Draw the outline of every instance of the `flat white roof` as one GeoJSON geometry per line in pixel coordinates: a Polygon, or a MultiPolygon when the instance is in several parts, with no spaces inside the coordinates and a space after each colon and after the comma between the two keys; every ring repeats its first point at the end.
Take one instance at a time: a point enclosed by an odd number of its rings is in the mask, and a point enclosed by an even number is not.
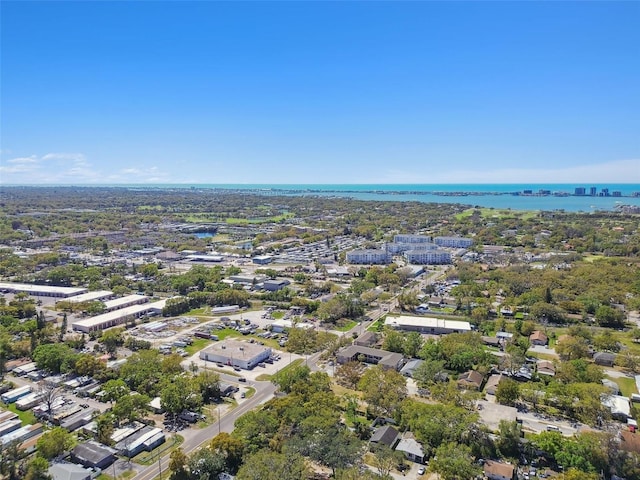
{"type": "MultiPolygon", "coordinates": [[[[293,328],[294,324],[291,320],[279,319],[272,322],[272,325],[281,326],[279,327],[286,328],[293,328]]],[[[310,329],[314,328],[314,325],[310,323],[304,322],[298,322],[295,324],[295,328],[310,329]]]]}
{"type": "Polygon", "coordinates": [[[122,440],[132,435],[143,428],[143,425],[136,422],[136,423],[132,425],[128,425],[124,427],[114,430],[111,436],[112,440],[117,443],[122,440]]]}
{"type": "Polygon", "coordinates": [[[66,301],[74,303],[80,303],[90,301],[99,300],[113,295],[113,292],[104,290],[100,290],[102,291],[97,291],[89,292],[71,297],[66,301]]]}
{"type": "Polygon", "coordinates": [[[139,305],[135,305],[96,316],[78,321],[72,324],[73,327],[96,328],[103,324],[128,317],[143,314],[152,311],[160,311],[164,308],[167,298],[156,302],[139,305]]]}
{"type": "Polygon", "coordinates": [[[105,307],[108,309],[118,308],[119,306],[141,301],[144,299],[144,301],[148,301],[148,297],[141,295],[136,294],[133,294],[118,298],[104,302],[105,307]]]}
{"type": "Polygon", "coordinates": [[[437,328],[443,329],[456,330],[470,331],[471,327],[470,323],[465,321],[447,320],[430,317],[397,316],[388,316],[385,320],[385,325],[396,327],[406,326],[409,327],[437,328]]]}
{"type": "Polygon", "coordinates": [[[77,295],[87,292],[87,288],[71,287],[63,287],[43,285],[26,284],[18,283],[0,282],[0,290],[5,290],[17,292],[25,292],[36,296],[40,293],[54,293],[65,294],[70,296],[77,295]]]}
{"type": "Polygon", "coordinates": [[[220,342],[217,342],[206,347],[202,352],[220,355],[232,358],[243,359],[250,359],[267,351],[271,352],[271,348],[266,346],[259,345],[258,343],[252,343],[228,338],[220,342]]]}
{"type": "Polygon", "coordinates": [[[194,261],[200,261],[221,262],[223,259],[223,257],[218,255],[204,255],[192,254],[194,255],[189,255],[185,257],[188,259],[194,261]]]}
{"type": "Polygon", "coordinates": [[[610,409],[613,415],[624,415],[628,417],[631,417],[631,412],[629,398],[617,395],[604,395],[602,399],[602,404],[610,409]]]}

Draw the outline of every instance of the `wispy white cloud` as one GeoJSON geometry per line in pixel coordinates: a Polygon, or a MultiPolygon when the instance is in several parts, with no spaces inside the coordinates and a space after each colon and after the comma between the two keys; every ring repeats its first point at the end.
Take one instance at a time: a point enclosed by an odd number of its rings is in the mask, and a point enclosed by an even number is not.
{"type": "Polygon", "coordinates": [[[171,181],[172,177],[169,173],[163,171],[156,166],[147,167],[141,166],[131,166],[120,170],[108,176],[108,183],[167,183],[171,181]]]}
{"type": "Polygon", "coordinates": [[[23,183],[30,184],[53,183],[90,183],[100,179],[100,175],[87,160],[83,153],[48,153],[44,155],[33,155],[8,159],[5,165],[0,165],[1,183],[23,183]]]}
{"type": "Polygon", "coordinates": [[[16,164],[34,164],[38,162],[38,160],[35,156],[31,156],[29,157],[21,157],[8,160],[7,163],[16,164]]]}
{"type": "Polygon", "coordinates": [[[2,162],[0,166],[0,182],[8,184],[93,184],[116,183],[152,183],[167,182],[171,177],[157,167],[133,166],[112,173],[108,173],[96,167],[81,153],[56,152],[42,155],[34,155],[12,158],[2,162]]]}

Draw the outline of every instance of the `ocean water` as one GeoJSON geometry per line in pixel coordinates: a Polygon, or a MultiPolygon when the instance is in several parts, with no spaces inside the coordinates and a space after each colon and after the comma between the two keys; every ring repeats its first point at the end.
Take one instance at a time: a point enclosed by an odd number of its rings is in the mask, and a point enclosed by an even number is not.
{"type": "Polygon", "coordinates": [[[611,211],[620,205],[629,205],[640,206],[640,184],[441,184],[414,185],[408,184],[256,184],[207,184],[167,185],[128,185],[137,188],[186,188],[200,190],[218,189],[268,195],[345,197],[363,200],[392,201],[415,201],[429,203],[453,203],[500,209],[527,210],[543,210],[547,211],[560,210],[576,212],[611,211]],[[582,186],[589,193],[591,186],[596,188],[597,196],[576,196],[574,190],[582,186]],[[598,196],[606,188],[611,196],[615,192],[620,192],[621,197],[607,196],[598,196]],[[540,191],[547,191],[551,194],[540,195],[540,191]]]}
{"type": "Polygon", "coordinates": [[[212,190],[267,195],[342,197],[363,200],[388,201],[414,201],[428,203],[452,203],[489,208],[537,211],[548,211],[561,210],[572,212],[612,211],[622,205],[630,205],[640,207],[640,184],[114,184],[110,185],[74,185],[78,187],[100,188],[108,187],[127,188],[137,190],[186,189],[205,192],[212,190]],[[579,196],[575,195],[576,188],[584,188],[588,193],[593,186],[598,194],[579,196]],[[609,192],[609,196],[600,195],[605,188],[609,192]],[[613,192],[619,192],[621,196],[613,196],[613,192]],[[539,194],[542,190],[549,194],[539,194]]]}

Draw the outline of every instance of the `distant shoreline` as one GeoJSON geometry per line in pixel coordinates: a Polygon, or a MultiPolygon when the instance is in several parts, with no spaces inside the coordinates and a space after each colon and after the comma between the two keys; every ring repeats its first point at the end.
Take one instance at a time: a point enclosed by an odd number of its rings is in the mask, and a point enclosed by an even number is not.
{"type": "Polygon", "coordinates": [[[522,211],[556,211],[579,212],[615,211],[625,206],[640,207],[640,184],[604,184],[597,184],[393,184],[157,184],[67,185],[0,185],[0,198],[3,189],[8,191],[12,188],[57,189],[93,189],[97,190],[118,189],[133,191],[186,191],[202,194],[235,194],[271,196],[313,196],[329,198],[348,198],[365,201],[412,201],[426,203],[452,203],[484,208],[507,209],[522,211]],[[595,188],[595,195],[590,194],[595,188]]]}

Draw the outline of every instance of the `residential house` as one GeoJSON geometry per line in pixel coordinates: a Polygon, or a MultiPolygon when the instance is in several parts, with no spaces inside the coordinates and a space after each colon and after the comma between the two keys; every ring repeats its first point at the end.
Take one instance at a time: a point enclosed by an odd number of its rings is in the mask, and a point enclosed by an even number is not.
{"type": "Polygon", "coordinates": [[[378,364],[386,368],[391,368],[399,370],[404,362],[404,358],[402,354],[383,350],[355,345],[351,345],[338,352],[336,356],[338,363],[342,364],[351,361],[361,361],[372,364],[378,364]]]}
{"type": "Polygon", "coordinates": [[[482,336],[481,339],[484,345],[491,346],[499,348],[501,346],[502,342],[498,337],[486,336],[482,336]]]}
{"type": "Polygon", "coordinates": [[[482,386],[484,379],[483,375],[476,371],[471,370],[460,375],[457,383],[459,387],[467,389],[480,390],[482,386]]]}
{"type": "Polygon", "coordinates": [[[403,376],[413,378],[413,373],[420,365],[424,363],[424,360],[417,359],[413,359],[408,361],[400,371],[400,372],[403,376]]]}
{"type": "Polygon", "coordinates": [[[601,404],[610,409],[612,418],[622,421],[626,422],[629,417],[631,417],[631,412],[630,399],[626,397],[618,395],[603,395],[601,399],[601,404]]]}
{"type": "Polygon", "coordinates": [[[385,445],[393,449],[396,445],[399,439],[399,433],[393,426],[389,425],[385,425],[375,430],[373,434],[370,439],[370,443],[377,445],[385,445]]]}
{"type": "Polygon", "coordinates": [[[49,467],[48,472],[53,480],[91,480],[93,472],[79,465],[68,463],[55,463],[49,467]]]}
{"type": "Polygon", "coordinates": [[[610,367],[614,366],[616,355],[612,353],[606,352],[596,352],[593,357],[594,361],[597,365],[610,367]]]}
{"type": "Polygon", "coordinates": [[[501,374],[492,374],[487,381],[485,388],[485,392],[490,395],[495,395],[496,393],[497,388],[499,384],[503,379],[503,375],[501,374]]]}
{"type": "Polygon", "coordinates": [[[483,468],[485,476],[490,480],[513,480],[515,473],[515,466],[511,464],[499,462],[491,460],[487,460],[484,464],[483,468]]]}
{"type": "Polygon", "coordinates": [[[87,441],[76,446],[71,452],[71,457],[72,461],[76,462],[88,468],[97,468],[104,469],[112,464],[116,459],[116,450],[95,441],[87,441]]]}
{"type": "Polygon", "coordinates": [[[507,342],[511,340],[513,336],[513,334],[508,332],[504,332],[500,331],[502,332],[497,332],[495,336],[505,342],[507,342]]]}
{"type": "Polygon", "coordinates": [[[423,447],[409,432],[402,438],[401,438],[396,447],[395,450],[403,453],[408,460],[416,463],[425,464],[425,455],[423,447]]]}
{"type": "Polygon", "coordinates": [[[529,338],[531,345],[535,345],[542,346],[547,345],[548,341],[548,337],[547,336],[544,332],[536,330],[529,337],[529,338]]]}
{"type": "Polygon", "coordinates": [[[366,347],[370,347],[376,344],[378,340],[377,333],[370,331],[366,331],[363,333],[354,340],[354,345],[366,347]]]}
{"type": "Polygon", "coordinates": [[[546,360],[539,360],[537,363],[537,371],[539,375],[555,376],[556,371],[555,366],[552,361],[546,360]]]}

